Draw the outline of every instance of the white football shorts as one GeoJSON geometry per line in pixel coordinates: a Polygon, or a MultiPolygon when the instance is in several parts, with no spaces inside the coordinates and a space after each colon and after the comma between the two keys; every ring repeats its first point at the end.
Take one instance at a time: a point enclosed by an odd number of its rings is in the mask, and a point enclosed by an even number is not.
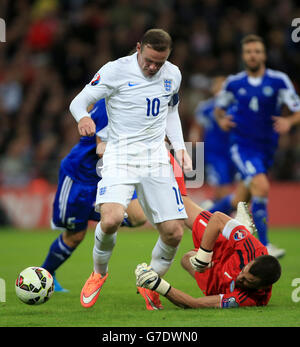
{"type": "Polygon", "coordinates": [[[130,202],[135,189],[140,203],[149,222],[153,225],[169,220],[182,219],[186,219],[187,217],[182,198],[176,180],[172,171],[168,177],[140,177],[137,182],[125,184],[123,182],[119,184],[118,183],[112,184],[111,180],[103,178],[98,184],[96,203],[96,210],[99,210],[99,205],[105,203],[117,203],[121,204],[126,208],[130,202]]]}

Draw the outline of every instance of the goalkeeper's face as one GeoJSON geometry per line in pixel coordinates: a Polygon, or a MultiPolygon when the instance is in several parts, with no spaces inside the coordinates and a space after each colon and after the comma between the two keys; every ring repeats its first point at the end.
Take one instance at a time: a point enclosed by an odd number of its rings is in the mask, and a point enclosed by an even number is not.
{"type": "Polygon", "coordinates": [[[235,284],[236,287],[245,290],[255,290],[259,289],[259,285],[260,281],[256,276],[252,275],[249,271],[253,263],[253,261],[252,261],[246,265],[241,271],[239,275],[237,276],[235,284]]]}
{"type": "Polygon", "coordinates": [[[245,65],[246,69],[251,71],[252,72],[256,72],[260,70],[265,65],[266,57],[264,45],[260,42],[251,42],[244,44],[242,48],[242,58],[245,65]]]}

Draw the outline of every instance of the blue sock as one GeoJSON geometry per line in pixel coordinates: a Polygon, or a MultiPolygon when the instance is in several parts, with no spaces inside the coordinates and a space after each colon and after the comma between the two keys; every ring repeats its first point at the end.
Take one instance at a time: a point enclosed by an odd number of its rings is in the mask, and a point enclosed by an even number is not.
{"type": "Polygon", "coordinates": [[[267,234],[268,232],[268,224],[267,226],[268,218],[268,214],[267,207],[268,199],[263,197],[255,197],[255,195],[252,199],[252,211],[253,219],[257,229],[258,233],[258,237],[261,243],[266,246],[269,243],[267,234]]]}
{"type": "Polygon", "coordinates": [[[121,226],[132,227],[133,227],[131,223],[128,219],[129,218],[124,218],[122,223],[121,226]]]}
{"type": "Polygon", "coordinates": [[[54,240],[54,241],[51,245],[47,256],[43,264],[42,263],[42,267],[46,269],[52,274],[54,274],[55,270],[65,262],[70,256],[74,250],[76,248],[72,248],[66,245],[63,240],[62,235],[61,233],[58,238],[54,240]]]}
{"type": "Polygon", "coordinates": [[[230,194],[216,201],[214,205],[208,210],[212,213],[218,211],[222,212],[229,215],[230,214],[232,213],[234,209],[231,203],[232,203],[232,199],[233,195],[231,194],[230,194]]]}

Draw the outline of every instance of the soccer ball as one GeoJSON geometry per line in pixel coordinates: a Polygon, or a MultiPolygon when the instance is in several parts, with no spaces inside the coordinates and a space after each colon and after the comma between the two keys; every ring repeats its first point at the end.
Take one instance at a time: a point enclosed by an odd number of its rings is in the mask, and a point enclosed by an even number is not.
{"type": "Polygon", "coordinates": [[[19,299],[23,302],[30,305],[38,305],[44,303],[49,300],[49,299],[53,293],[54,289],[53,277],[46,269],[39,267],[28,267],[21,272],[18,277],[16,281],[16,294],[19,299]]]}

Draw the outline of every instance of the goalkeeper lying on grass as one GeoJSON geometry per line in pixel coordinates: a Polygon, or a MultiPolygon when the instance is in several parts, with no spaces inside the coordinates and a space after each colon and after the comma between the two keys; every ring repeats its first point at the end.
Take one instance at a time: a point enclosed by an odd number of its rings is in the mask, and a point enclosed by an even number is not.
{"type": "Polygon", "coordinates": [[[269,255],[265,246],[252,235],[253,228],[251,216],[245,203],[239,203],[237,217],[233,219],[220,212],[211,213],[203,210],[196,218],[191,226],[195,250],[189,252],[184,255],[181,261],[182,266],[195,278],[199,287],[206,296],[195,298],[173,287],[163,279],[149,266],[145,263],[138,265],[135,271],[137,286],[152,290],[163,295],[175,305],[185,308],[205,308],[209,307],[224,308],[247,306],[260,306],[267,305],[271,297],[272,285],[280,278],[281,268],[277,259],[269,255]]]}

